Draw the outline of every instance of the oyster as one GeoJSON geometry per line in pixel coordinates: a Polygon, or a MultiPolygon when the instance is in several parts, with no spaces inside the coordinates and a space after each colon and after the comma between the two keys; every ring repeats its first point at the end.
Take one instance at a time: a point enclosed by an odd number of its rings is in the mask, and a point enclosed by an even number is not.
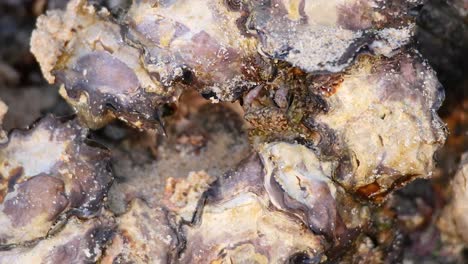
{"type": "Polygon", "coordinates": [[[142,50],[127,44],[121,26],[111,21],[111,14],[106,10],[97,11],[92,5],[88,5],[82,0],[73,0],[68,5],[66,11],[53,10],[48,12],[48,16],[38,18],[37,25],[38,29],[33,33],[31,40],[31,49],[41,63],[41,68],[47,80],[52,83],[58,81],[64,85],[60,90],[61,95],[67,100],[78,113],[84,123],[92,128],[99,128],[116,117],[129,123],[138,128],[156,128],[158,124],[157,101],[166,98],[164,102],[170,102],[174,94],[173,89],[166,89],[157,83],[152,81],[152,77],[141,62],[142,50]],[[154,122],[143,122],[148,119],[154,122]]]}
{"type": "MultiPolygon", "coordinates": [[[[105,263],[124,262],[149,263],[222,263],[226,262],[295,263],[315,263],[340,261],[340,257],[356,261],[398,259],[385,251],[392,246],[398,252],[401,239],[398,232],[383,238],[389,228],[372,228],[378,209],[366,201],[382,202],[391,191],[418,177],[429,177],[434,167],[433,155],[445,140],[446,132],[436,113],[443,98],[443,92],[432,70],[417,52],[408,47],[414,28],[413,10],[421,1],[324,0],[312,1],[286,0],[257,1],[177,0],[135,0],[119,13],[84,0],[71,0],[66,9],[53,11],[39,18],[30,44],[47,81],[61,85],[60,93],[77,112],[80,120],[91,129],[98,129],[117,119],[146,132],[126,130],[127,135],[104,138],[113,144],[116,172],[119,182],[113,186],[108,205],[116,219],[115,232],[104,254],[91,254],[91,259],[105,263]],[[254,147],[252,153],[234,169],[221,176],[219,171],[234,164],[250,150],[244,140],[243,124],[237,114],[217,106],[204,106],[195,98],[189,104],[182,98],[192,89],[211,101],[239,101],[240,107],[232,107],[244,115],[254,147]],[[167,139],[160,139],[152,130],[162,125],[162,117],[167,115],[167,139]],[[164,198],[162,187],[167,178],[164,198]]],[[[0,165],[1,172],[11,184],[5,183],[0,221],[9,234],[0,227],[0,236],[5,247],[18,244],[17,251],[34,240],[39,248],[45,236],[61,237],[68,225],[61,231],[52,225],[73,215],[89,217],[98,211],[111,178],[106,168],[107,154],[84,144],[85,132],[73,121],[66,136],[56,139],[47,127],[33,130],[49,136],[56,158],[20,161],[0,165]],[[28,222],[17,229],[7,215],[16,210],[28,222]],[[21,204],[31,200],[37,210],[20,211],[21,204]],[[76,184],[91,194],[91,198],[74,193],[76,184]],[[53,194],[49,200],[34,199],[37,193],[53,194]],[[32,223],[39,228],[32,231],[32,223]]],[[[14,143],[15,134],[1,150],[0,156],[9,162],[13,146],[25,147],[31,142],[21,136],[21,143],[14,143]]],[[[100,220],[100,215],[81,224],[100,220]]],[[[112,126],[96,132],[106,134],[112,126]]]]}
{"type": "Polygon", "coordinates": [[[337,248],[348,246],[353,240],[358,230],[365,229],[369,218],[368,208],[357,203],[340,186],[333,183],[329,174],[331,164],[321,164],[311,150],[298,144],[280,143],[265,144],[260,154],[253,154],[236,168],[218,179],[204,195],[193,215],[186,223],[182,223],[181,231],[186,242],[179,259],[182,263],[220,263],[231,260],[242,262],[277,263],[296,260],[316,263],[337,257],[332,250],[337,248]],[[216,232],[210,231],[216,226],[216,232]]]}
{"type": "Polygon", "coordinates": [[[213,189],[209,191],[203,206],[197,209],[194,223],[182,226],[182,232],[186,241],[186,245],[180,256],[179,261],[183,263],[222,263],[231,259],[241,262],[274,263],[285,261],[297,253],[308,257],[316,262],[320,261],[323,251],[322,238],[314,234],[298,219],[293,216],[269,208],[269,200],[263,186],[262,166],[258,155],[253,155],[235,170],[219,179],[213,189]],[[215,226],[217,232],[212,232],[215,226]],[[268,250],[272,248],[276,250],[268,250]]]}
{"type": "Polygon", "coordinates": [[[0,251],[0,263],[9,263],[13,264],[30,263],[96,263],[101,257],[105,247],[111,239],[114,233],[115,224],[112,219],[105,217],[100,217],[85,221],[82,221],[75,217],[72,217],[63,229],[57,234],[40,241],[33,247],[17,247],[7,251],[0,251]]]}
{"type": "Polygon", "coordinates": [[[20,244],[38,239],[46,236],[58,222],[63,222],[68,216],[73,215],[86,218],[96,213],[100,208],[112,178],[108,167],[109,157],[108,151],[102,148],[86,144],[86,138],[87,130],[79,127],[76,121],[63,122],[53,117],[49,116],[44,118],[28,131],[15,130],[11,134],[8,141],[0,146],[0,173],[2,177],[0,183],[0,238],[2,248],[15,244],[20,244]]]}
{"type": "MultiPolygon", "coordinates": [[[[229,87],[216,90],[237,89],[241,86],[251,87],[254,83],[241,84],[243,68],[247,67],[246,71],[250,71],[251,66],[241,63],[241,58],[250,56],[246,48],[250,43],[241,44],[243,36],[232,34],[228,36],[225,31],[235,27],[235,17],[224,16],[228,9],[222,5],[201,1],[192,6],[199,6],[198,11],[207,8],[206,19],[201,22],[179,13],[193,11],[191,7],[182,1],[169,5],[160,5],[155,1],[134,2],[123,22],[117,24],[106,9],[97,10],[82,0],[73,0],[67,7],[67,11],[50,11],[47,16],[39,17],[37,24],[38,29],[33,33],[31,41],[32,51],[40,63],[44,75],[50,83],[58,82],[62,84],[61,93],[74,108],[89,127],[97,129],[116,117],[138,128],[158,128],[159,118],[158,107],[165,103],[174,102],[178,97],[182,88],[189,84],[193,87],[202,89],[224,85],[229,87]],[[225,25],[224,29],[214,25],[225,25]],[[178,21],[188,17],[188,21],[178,21]],[[165,17],[172,13],[173,17],[165,17]]],[[[234,100],[233,91],[227,91],[225,97],[234,100]]]]}
{"type": "Polygon", "coordinates": [[[126,23],[129,28],[129,37],[142,44],[147,51],[145,58],[147,69],[158,77],[158,81],[167,86],[175,85],[177,79],[187,84],[215,100],[231,101],[235,100],[246,90],[255,86],[260,78],[259,73],[262,62],[256,51],[256,39],[244,35],[242,29],[238,27],[238,23],[241,18],[241,13],[233,12],[228,4],[218,1],[193,0],[189,1],[156,1],[152,0],[133,4],[126,15],[126,23]]]}
{"type": "Polygon", "coordinates": [[[391,58],[362,55],[357,58],[355,64],[343,73],[327,75],[308,75],[302,72],[286,74],[261,91],[253,90],[246,95],[246,119],[252,126],[251,136],[254,142],[278,140],[300,142],[315,150],[319,155],[319,160],[333,160],[340,163],[330,174],[348,190],[380,202],[388,192],[416,177],[425,177],[430,175],[434,167],[433,155],[445,141],[446,133],[444,125],[435,112],[440,106],[444,94],[434,72],[415,52],[399,52],[391,58]]]}
{"type": "Polygon", "coordinates": [[[409,43],[414,27],[414,19],[410,12],[412,8],[417,6],[420,1],[389,1],[355,0],[348,1],[338,0],[322,0],[314,1],[292,0],[254,1],[241,1],[241,6],[248,14],[246,27],[256,33],[260,41],[259,49],[268,57],[287,62],[308,72],[339,72],[352,63],[356,54],[362,50],[368,49],[376,54],[390,56],[399,48],[409,43]]]}
{"type": "Polygon", "coordinates": [[[272,143],[264,145],[260,151],[265,170],[265,188],[273,205],[280,210],[293,213],[303,220],[314,233],[322,234],[338,243],[347,243],[351,236],[351,229],[358,229],[364,227],[368,212],[366,207],[359,204],[352,199],[341,186],[332,181],[331,173],[337,164],[333,162],[321,162],[313,151],[301,145],[281,142],[282,143],[272,143]]]}
{"type": "Polygon", "coordinates": [[[337,153],[342,165],[334,174],[334,178],[346,188],[375,200],[381,200],[389,191],[417,177],[429,177],[434,169],[434,154],[444,143],[446,136],[445,126],[435,112],[441,104],[444,93],[431,68],[416,55],[401,53],[388,60],[375,58],[364,57],[344,76],[341,84],[325,99],[330,110],[325,113],[319,113],[311,123],[326,128],[336,141],[332,144],[338,147],[337,153]]]}
{"type": "Polygon", "coordinates": [[[136,127],[144,129],[158,127],[160,120],[159,106],[175,102],[182,91],[190,87],[215,101],[234,101],[244,93],[271,80],[280,69],[296,66],[308,72],[339,71],[352,64],[355,56],[366,46],[376,54],[393,55],[397,49],[407,44],[412,34],[413,24],[409,11],[418,1],[397,1],[385,3],[362,0],[345,3],[341,0],[316,2],[291,0],[261,1],[211,1],[194,0],[189,3],[185,0],[171,1],[134,1],[127,11],[114,19],[106,8],[98,9],[83,0],[72,0],[65,11],[49,11],[47,15],[39,18],[31,40],[31,49],[39,62],[44,75],[49,82],[62,84],[61,93],[74,108],[89,128],[100,128],[114,118],[123,120],[136,127]]]}

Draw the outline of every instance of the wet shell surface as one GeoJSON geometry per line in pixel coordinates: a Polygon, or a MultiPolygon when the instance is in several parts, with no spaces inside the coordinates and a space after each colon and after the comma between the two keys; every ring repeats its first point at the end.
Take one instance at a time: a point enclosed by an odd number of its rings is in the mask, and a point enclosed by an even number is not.
{"type": "Polygon", "coordinates": [[[32,129],[23,131],[16,130],[11,133],[7,142],[0,146],[0,173],[1,177],[0,186],[0,238],[2,248],[31,241],[45,237],[58,223],[65,221],[69,216],[74,215],[86,218],[91,216],[99,210],[106,194],[112,178],[108,165],[110,156],[106,149],[91,146],[86,143],[87,130],[79,127],[76,121],[61,121],[49,115],[36,123],[32,129]]]}
{"type": "MultiPolygon", "coordinates": [[[[375,1],[369,0],[275,0],[267,1],[229,0],[136,0],[117,13],[85,0],[71,0],[65,10],[53,10],[38,18],[31,40],[31,48],[47,81],[59,85],[59,92],[77,113],[78,119],[64,121],[48,116],[26,131],[13,131],[0,149],[0,262],[89,263],[333,263],[356,252],[369,252],[362,259],[379,259],[383,249],[398,239],[396,234],[380,241],[375,221],[388,216],[378,206],[396,189],[417,178],[431,177],[434,166],[434,155],[447,138],[445,128],[436,113],[445,96],[433,70],[411,45],[415,19],[414,11],[421,2],[410,0],[375,1]],[[109,145],[112,152],[89,142],[87,128],[101,130],[92,134],[109,145]],[[111,154],[115,170],[116,182],[111,188],[112,175],[109,166],[111,154]],[[121,130],[123,136],[107,137],[111,129],[121,130]],[[201,97],[220,104],[207,106],[201,97]],[[252,147],[247,146],[247,133],[252,147]]],[[[6,109],[0,104],[0,122],[6,109]]],[[[463,225],[461,216],[454,216],[458,224],[463,225]]]]}

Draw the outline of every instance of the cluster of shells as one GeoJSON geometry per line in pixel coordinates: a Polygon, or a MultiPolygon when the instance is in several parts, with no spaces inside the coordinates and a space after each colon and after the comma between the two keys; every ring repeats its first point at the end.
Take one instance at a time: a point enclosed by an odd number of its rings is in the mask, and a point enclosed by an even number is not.
{"type": "MultiPolygon", "coordinates": [[[[365,251],[364,263],[384,261],[385,254],[370,245],[365,236],[380,205],[392,191],[419,177],[430,177],[434,167],[434,154],[445,141],[445,129],[436,112],[445,96],[433,70],[412,46],[417,0],[257,0],[134,0],[126,10],[117,14],[85,0],[71,0],[65,10],[52,10],[39,18],[31,40],[31,48],[47,81],[60,86],[59,92],[76,112],[77,118],[66,119],[47,116],[25,131],[15,130],[7,136],[0,133],[0,256],[0,263],[327,263],[351,261],[348,254],[365,251]],[[213,103],[236,102],[240,107],[219,119],[200,118],[201,122],[232,122],[247,129],[251,149],[244,154],[240,162],[224,173],[213,175],[194,170],[186,179],[167,178],[165,190],[150,201],[135,191],[124,199],[128,205],[120,212],[113,211],[108,194],[113,185],[113,172],[110,167],[112,151],[88,139],[89,129],[99,129],[116,120],[143,131],[157,131],[170,137],[166,108],[177,104],[183,109],[183,96],[194,91],[213,103]]],[[[184,140],[203,146],[202,138],[188,137],[184,140]]],[[[228,146],[224,146],[227,159],[235,159],[228,146]]],[[[0,121],[7,107],[0,103],[0,121]]],[[[210,141],[217,141],[220,133],[212,133],[210,141]]],[[[215,115],[212,107],[202,115],[215,115]]],[[[236,133],[229,133],[230,140],[236,141],[236,133]]]]}

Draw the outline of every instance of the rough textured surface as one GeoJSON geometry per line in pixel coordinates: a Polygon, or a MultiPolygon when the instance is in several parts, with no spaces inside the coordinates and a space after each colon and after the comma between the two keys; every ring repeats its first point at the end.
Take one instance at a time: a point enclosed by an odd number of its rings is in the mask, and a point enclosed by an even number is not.
{"type": "Polygon", "coordinates": [[[150,208],[143,200],[135,199],[131,204],[127,212],[119,217],[116,233],[112,240],[112,243],[107,247],[105,255],[101,260],[102,264],[123,263],[171,263],[174,259],[175,248],[178,242],[178,237],[169,222],[167,211],[161,208],[150,208]]]}
{"type": "MultiPolygon", "coordinates": [[[[167,179],[172,177],[174,182],[196,172],[203,171],[214,178],[220,175],[246,157],[250,150],[246,133],[242,128],[243,122],[237,113],[232,110],[229,105],[212,105],[198,96],[188,94],[181,97],[183,103],[178,108],[175,115],[166,122],[167,137],[158,137],[153,133],[144,133],[133,136],[127,137],[113,148],[113,169],[115,173],[116,180],[111,189],[109,195],[111,208],[117,212],[125,211],[126,204],[136,197],[142,199],[152,206],[157,206],[163,198],[167,179]]],[[[111,130],[104,132],[111,134],[111,130]]],[[[134,131],[128,131],[131,135],[134,131]]]]}
{"type": "Polygon", "coordinates": [[[50,116],[40,120],[30,131],[21,131],[17,130],[11,133],[7,142],[0,146],[0,173],[2,177],[0,183],[0,226],[1,247],[28,242],[46,236],[57,221],[64,221],[70,215],[77,215],[81,217],[90,217],[99,209],[106,193],[112,177],[108,168],[109,154],[107,150],[96,147],[92,147],[86,144],[86,130],[78,126],[76,121],[63,122],[50,116]]]}
{"type": "Polygon", "coordinates": [[[222,177],[218,181],[208,194],[205,201],[198,210],[193,223],[182,227],[183,236],[186,240],[186,248],[182,251],[180,261],[184,263],[205,263],[218,262],[222,263],[234,259],[238,261],[254,261],[260,263],[276,263],[285,262],[296,254],[301,254],[310,259],[315,263],[320,261],[323,253],[321,237],[314,234],[298,219],[280,211],[269,209],[269,198],[263,187],[264,180],[261,163],[258,157],[254,156],[245,161],[236,169],[222,177]],[[211,232],[216,225],[216,232],[211,232]],[[275,247],[274,251],[268,250],[275,247]]]}
{"type": "Polygon", "coordinates": [[[339,72],[352,63],[354,56],[364,49],[369,49],[376,54],[383,54],[390,57],[395,50],[409,42],[414,25],[409,10],[418,4],[418,1],[369,1],[365,0],[347,1],[338,0],[326,1],[274,0],[276,1],[244,1],[243,9],[246,9],[249,14],[247,28],[257,32],[261,43],[260,49],[272,58],[283,60],[308,72],[324,71],[333,72],[339,72]]]}
{"type": "Polygon", "coordinates": [[[434,167],[433,157],[435,152],[444,142],[446,137],[444,125],[435,112],[439,107],[445,95],[431,68],[415,52],[403,52],[388,58],[363,55],[356,59],[355,64],[344,73],[318,76],[302,73],[288,73],[270,86],[261,87],[248,93],[244,98],[246,113],[245,117],[252,127],[251,136],[254,142],[261,141],[282,140],[302,143],[315,150],[321,160],[333,159],[341,164],[332,170],[333,178],[349,190],[376,201],[381,201],[388,192],[413,178],[429,176],[434,167]],[[282,104],[282,99],[288,102],[282,104]]]}
{"type": "Polygon", "coordinates": [[[101,258],[105,245],[108,244],[112,237],[113,231],[115,225],[112,220],[103,217],[86,221],[82,221],[76,218],[71,218],[63,229],[57,235],[40,241],[33,247],[17,247],[8,251],[0,251],[0,262],[16,264],[25,263],[95,263],[101,258]]]}
{"type": "Polygon", "coordinates": [[[68,198],[60,171],[53,176],[36,175],[14,186],[25,202],[37,193],[54,194],[52,199],[36,201],[34,209],[59,215],[53,222],[42,222],[50,231],[38,235],[25,229],[24,235],[38,238],[0,248],[0,262],[13,263],[93,263],[270,262],[277,263],[465,263],[460,233],[453,230],[452,221],[440,221],[438,226],[444,231],[443,240],[435,224],[439,215],[446,219],[454,217],[443,208],[446,201],[452,201],[448,183],[466,146],[466,109],[463,47],[466,40],[463,6],[459,1],[430,0],[421,8],[419,1],[315,1],[275,0],[271,1],[107,0],[71,1],[67,11],[66,0],[7,0],[0,3],[0,37],[6,41],[0,45],[0,96],[9,107],[3,123],[4,129],[23,128],[47,113],[70,114],[65,102],[57,96],[59,87],[50,87],[41,79],[38,66],[26,48],[36,17],[47,8],[61,8],[41,17],[32,44],[46,77],[60,86],[61,93],[78,114],[81,126],[100,130],[89,131],[88,137],[107,146],[115,179],[102,208],[84,216],[63,203],[68,198]],[[445,139],[444,128],[435,113],[443,96],[434,73],[414,49],[412,35],[415,30],[419,49],[437,71],[437,75],[446,87],[448,102],[440,112],[450,132],[446,145],[437,155],[439,166],[434,169],[434,154],[445,139]],[[214,102],[238,100],[233,104],[212,105],[196,93],[214,102]],[[456,239],[446,240],[447,234],[455,234],[456,239]]]}
{"type": "Polygon", "coordinates": [[[338,72],[349,66],[360,51],[367,48],[376,54],[393,55],[398,48],[408,44],[414,27],[414,19],[408,11],[418,3],[411,1],[397,1],[386,3],[328,1],[313,3],[305,1],[190,1],[135,1],[126,12],[114,20],[108,9],[98,9],[83,0],[72,0],[65,11],[49,11],[47,15],[39,18],[31,40],[31,49],[40,64],[45,77],[49,82],[62,84],[61,93],[74,108],[89,127],[100,128],[114,118],[119,118],[138,128],[155,128],[160,122],[158,106],[176,101],[181,91],[191,86],[213,100],[233,101],[246,91],[274,78],[278,71],[286,65],[279,64],[278,59],[309,72],[338,72]],[[312,41],[318,45],[308,45],[312,41]]]}

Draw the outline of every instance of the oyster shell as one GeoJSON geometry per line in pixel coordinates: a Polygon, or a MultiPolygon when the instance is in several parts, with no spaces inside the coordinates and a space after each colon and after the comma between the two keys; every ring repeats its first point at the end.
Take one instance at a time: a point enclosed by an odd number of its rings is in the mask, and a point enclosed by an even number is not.
{"type": "Polygon", "coordinates": [[[230,28],[235,28],[236,17],[225,15],[228,11],[224,5],[203,1],[188,6],[184,1],[160,5],[155,1],[138,1],[133,4],[122,22],[117,23],[106,9],[97,10],[82,0],[73,0],[67,7],[67,11],[52,11],[38,19],[37,28],[31,39],[31,49],[40,63],[43,72],[47,80],[52,83],[57,82],[62,84],[61,93],[74,108],[89,127],[98,129],[114,118],[118,118],[138,128],[156,128],[160,124],[158,107],[165,103],[172,103],[178,98],[181,89],[189,84],[203,92],[208,89],[210,93],[216,92],[217,96],[229,100],[237,98],[241,91],[255,84],[242,81],[243,71],[249,72],[253,68],[244,61],[254,50],[248,40],[238,34],[224,34],[230,28]],[[203,11],[205,17],[180,15],[192,11],[203,11]],[[194,5],[200,9],[193,10],[194,5]]]}
{"type": "Polygon", "coordinates": [[[103,148],[87,145],[86,140],[87,130],[79,127],[76,121],[63,122],[53,117],[49,116],[39,121],[33,128],[28,131],[15,130],[11,134],[8,141],[0,146],[0,173],[2,177],[0,181],[0,238],[2,248],[15,244],[19,244],[35,240],[46,236],[56,223],[64,220],[70,215],[76,215],[82,217],[90,217],[98,211],[109,187],[112,178],[108,167],[109,157],[108,151],[103,148]]]}
{"type": "Polygon", "coordinates": [[[259,49],[269,57],[287,62],[308,72],[339,72],[352,63],[356,54],[366,48],[375,53],[391,56],[395,50],[407,44],[411,38],[414,26],[414,18],[410,13],[411,8],[416,6],[420,1],[390,1],[354,0],[350,1],[336,0],[329,1],[325,0],[312,1],[294,0],[252,1],[245,0],[242,6],[249,15],[246,27],[256,33],[260,41],[259,49]]]}
{"type": "Polygon", "coordinates": [[[246,119],[252,126],[251,136],[254,142],[281,140],[289,142],[299,142],[315,150],[321,160],[333,160],[340,164],[329,174],[349,191],[356,192],[364,197],[380,202],[390,191],[414,178],[430,176],[434,166],[433,155],[442,145],[446,137],[445,127],[435,112],[440,106],[444,93],[433,71],[415,52],[400,52],[391,58],[362,55],[357,58],[355,64],[343,73],[327,75],[308,75],[301,71],[295,73],[288,72],[255,94],[253,90],[246,95],[246,119]],[[288,102],[282,105],[276,102],[288,102]]]}
{"type": "Polygon", "coordinates": [[[139,199],[134,199],[131,204],[128,211],[124,214],[118,217],[118,227],[110,245],[107,247],[106,252],[100,263],[106,264],[119,263],[173,263],[175,250],[178,242],[178,237],[171,225],[168,211],[161,207],[153,208],[149,207],[145,202],[139,199]]]}
{"type": "Polygon", "coordinates": [[[72,0],[65,11],[49,11],[47,15],[39,18],[31,40],[31,50],[36,57],[47,80],[52,83],[57,82],[62,84],[61,93],[74,108],[89,127],[98,129],[116,117],[136,127],[144,129],[158,127],[160,122],[158,109],[162,104],[175,102],[182,91],[191,86],[213,101],[235,101],[245,92],[271,80],[280,69],[294,65],[308,72],[339,71],[352,64],[355,56],[365,46],[377,54],[393,55],[394,51],[408,43],[412,34],[412,17],[408,14],[415,1],[374,2],[370,0],[357,0],[350,3],[339,0],[314,2],[293,0],[257,1],[209,1],[195,0],[188,2],[184,0],[172,1],[134,1],[125,14],[116,19],[104,8],[98,10],[84,0],[72,0]]]}
{"type": "MultiPolygon", "coordinates": [[[[374,244],[368,230],[374,210],[356,197],[380,202],[394,189],[417,177],[430,177],[434,166],[433,155],[445,140],[444,126],[435,113],[444,96],[433,71],[416,52],[407,47],[414,30],[412,10],[420,1],[333,0],[329,1],[274,0],[270,1],[137,0],[121,13],[114,13],[82,0],[71,0],[65,11],[52,11],[38,19],[37,28],[31,40],[32,49],[47,80],[61,84],[60,93],[74,108],[85,125],[93,129],[102,127],[116,118],[142,130],[154,129],[162,124],[161,116],[191,88],[214,102],[240,100],[256,151],[234,169],[214,181],[210,175],[199,170],[230,166],[248,149],[244,146],[235,153],[230,149],[243,133],[236,115],[215,115],[215,109],[208,107],[191,116],[171,116],[180,121],[168,126],[175,135],[157,146],[155,133],[148,131],[151,143],[142,143],[152,151],[151,166],[134,166],[137,162],[132,160],[132,143],[128,141],[117,147],[129,164],[116,164],[122,181],[114,187],[109,207],[117,217],[116,235],[100,260],[105,263],[123,262],[150,263],[172,262],[189,263],[259,262],[264,263],[294,262],[307,263],[333,262],[342,256],[359,261],[384,260],[386,247],[398,247],[401,238],[396,234],[374,244]],[[355,243],[357,256],[342,254],[355,243]],[[193,171],[186,180],[175,179],[185,170],[193,171]],[[168,178],[165,195],[162,200],[161,183],[168,178]],[[194,164],[193,160],[209,164],[206,169],[194,164]],[[128,210],[121,215],[128,201],[132,201],[128,210]],[[215,162],[230,156],[231,162],[215,162]]],[[[53,223],[74,214],[88,216],[98,208],[111,177],[103,167],[107,156],[99,152],[95,159],[104,162],[98,166],[85,162],[92,179],[98,182],[94,190],[97,196],[93,207],[87,211],[86,197],[74,204],[73,182],[63,175],[63,170],[82,166],[77,157],[67,152],[69,148],[86,148],[83,134],[63,140],[69,142],[56,156],[68,155],[59,162],[40,159],[14,174],[7,170],[9,179],[24,178],[24,182],[15,182],[13,191],[5,191],[2,210],[12,198],[21,194],[25,201],[39,193],[53,194],[52,204],[38,198],[36,207],[49,213],[46,218],[30,217],[39,228],[33,233],[30,226],[14,230],[13,236],[5,236],[4,246],[19,244],[44,237],[48,233],[59,238],[64,231],[51,230],[53,223]],[[47,172],[28,173],[45,166],[47,172]],[[27,230],[25,238],[19,231],[27,230]]],[[[0,214],[0,222],[9,218],[0,214]]]]}
{"type": "Polygon", "coordinates": [[[445,126],[435,112],[439,107],[443,99],[444,93],[431,68],[416,55],[401,53],[390,59],[362,57],[357,65],[342,77],[342,83],[325,99],[330,110],[313,118],[313,122],[327,128],[333,135],[338,155],[342,165],[334,174],[334,179],[338,181],[346,188],[364,196],[379,201],[390,191],[417,177],[425,177],[430,176],[434,167],[434,154],[445,142],[446,135],[445,126]],[[344,157],[349,157],[347,162],[344,157]]]}
{"type": "Polygon", "coordinates": [[[218,179],[202,198],[192,218],[180,228],[187,245],[180,254],[179,262],[186,263],[208,263],[232,260],[242,262],[278,263],[297,259],[316,263],[337,257],[332,251],[339,247],[346,247],[352,242],[358,231],[366,228],[369,215],[368,208],[357,203],[340,186],[333,183],[329,174],[331,164],[320,163],[312,151],[302,145],[277,142],[266,144],[259,154],[253,154],[236,168],[218,179]],[[216,226],[216,232],[211,232],[216,226]]]}
{"type": "Polygon", "coordinates": [[[114,233],[115,225],[111,219],[104,217],[95,218],[90,220],[82,221],[75,217],[72,217],[61,231],[57,234],[40,241],[32,247],[16,247],[8,251],[0,251],[0,263],[9,263],[13,264],[30,263],[96,263],[101,257],[105,247],[111,239],[114,233]]]}
{"type": "Polygon", "coordinates": [[[237,12],[232,12],[229,6],[221,1],[211,1],[199,0],[183,1],[150,1],[133,4],[127,13],[125,22],[129,28],[129,38],[133,39],[142,45],[147,51],[145,59],[147,69],[158,77],[158,81],[167,86],[175,85],[178,79],[196,89],[215,100],[232,101],[237,99],[242,92],[255,86],[258,79],[258,55],[256,51],[256,39],[243,35],[242,29],[238,28],[238,22],[241,18],[241,14],[237,12]]]}
{"type": "Polygon", "coordinates": [[[273,263],[285,261],[297,253],[307,256],[314,263],[319,263],[323,252],[322,237],[314,234],[297,218],[286,213],[270,209],[268,197],[263,186],[262,164],[258,156],[254,155],[241,164],[240,167],[220,178],[214,187],[208,191],[206,199],[197,210],[194,224],[183,225],[181,230],[186,241],[186,245],[180,256],[179,261],[183,263],[222,263],[231,260],[242,262],[273,263]],[[215,226],[217,232],[212,232],[215,226]]]}
{"type": "Polygon", "coordinates": [[[157,109],[158,101],[172,102],[174,94],[174,89],[167,89],[152,81],[152,77],[141,61],[143,51],[126,43],[126,39],[122,34],[123,27],[111,21],[111,14],[105,9],[98,11],[92,6],[81,0],[73,0],[67,6],[66,11],[49,11],[48,15],[38,18],[37,25],[38,29],[33,33],[31,40],[31,50],[39,61],[44,75],[50,83],[58,82],[65,85],[60,88],[61,95],[72,105],[86,125],[92,128],[99,128],[116,117],[138,128],[157,128],[159,120],[157,109]]]}
{"type": "Polygon", "coordinates": [[[345,243],[352,238],[352,229],[358,229],[365,226],[368,215],[367,207],[360,205],[349,196],[342,187],[332,181],[331,174],[337,163],[324,161],[320,161],[314,152],[302,145],[279,142],[264,145],[260,151],[265,170],[264,186],[271,202],[277,209],[295,214],[304,221],[315,234],[322,234],[336,243],[345,243]]]}

